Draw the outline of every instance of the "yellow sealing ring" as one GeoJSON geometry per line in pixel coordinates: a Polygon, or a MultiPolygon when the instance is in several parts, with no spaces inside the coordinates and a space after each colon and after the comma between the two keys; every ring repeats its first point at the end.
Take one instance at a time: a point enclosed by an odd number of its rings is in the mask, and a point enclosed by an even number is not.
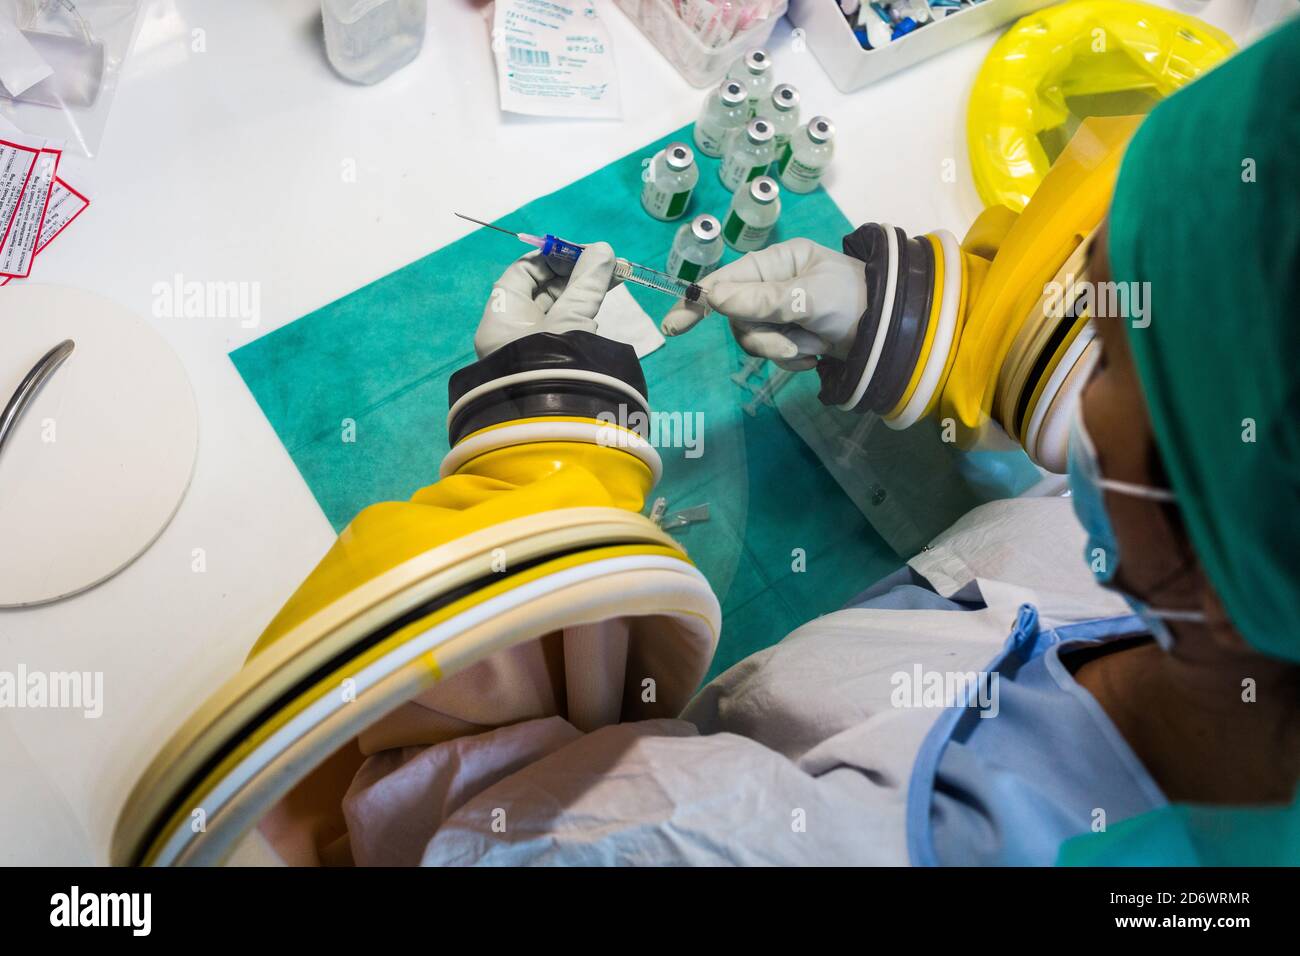
{"type": "MultiPolygon", "coordinates": [[[[183,825],[195,807],[200,807],[209,793],[247,757],[278,730],[324,695],[336,693],[346,677],[355,675],[389,651],[442,622],[508,591],[566,568],[622,555],[653,555],[685,560],[681,552],[665,546],[644,543],[600,548],[561,556],[502,580],[494,582],[403,626],[376,644],[362,649],[301,693],[283,702],[239,739],[198,782],[177,792],[180,798],[176,807],[160,826],[151,827],[150,840],[141,860],[144,866],[152,865],[175,831],[183,825]]],[[[429,651],[420,657],[433,682],[443,678],[435,651],[429,651]]]]}

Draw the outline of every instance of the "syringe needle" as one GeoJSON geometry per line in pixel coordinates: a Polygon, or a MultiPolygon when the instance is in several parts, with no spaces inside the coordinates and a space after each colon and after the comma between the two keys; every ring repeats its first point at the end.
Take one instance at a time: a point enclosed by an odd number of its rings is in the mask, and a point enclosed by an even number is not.
{"type": "Polygon", "coordinates": [[[495,225],[455,212],[454,213],[455,216],[482,226],[519,238],[519,234],[495,225]]]}
{"type": "MultiPolygon", "coordinates": [[[[615,260],[614,274],[617,278],[671,295],[684,298],[689,302],[707,304],[704,290],[696,283],[679,279],[669,274],[619,258],[615,260]]],[[[583,246],[560,239],[552,235],[539,236],[511,231],[495,225],[454,211],[455,216],[476,224],[511,236],[521,241],[539,248],[547,257],[555,255],[573,263],[581,254],[583,246]]]]}

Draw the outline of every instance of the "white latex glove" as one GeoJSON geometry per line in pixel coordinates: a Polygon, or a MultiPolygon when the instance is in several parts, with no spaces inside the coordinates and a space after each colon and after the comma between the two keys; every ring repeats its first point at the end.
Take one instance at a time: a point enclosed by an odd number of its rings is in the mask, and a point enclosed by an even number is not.
{"type": "MultiPolygon", "coordinates": [[[[795,371],[815,367],[817,356],[826,355],[846,359],[868,300],[863,262],[804,238],[795,238],[746,255],[700,281],[710,307],[730,320],[732,331],[740,346],[750,354],[770,359],[780,367],[795,371]]],[[[662,331],[668,336],[685,333],[702,319],[700,311],[680,300],[663,320],[662,331]]]]}
{"type": "Polygon", "coordinates": [[[576,263],[543,257],[540,251],[529,252],[509,266],[495,283],[476,332],[474,343],[478,357],[482,358],[509,342],[537,332],[597,331],[596,315],[611,284],[615,255],[609,243],[597,242],[585,246],[576,263]]]}

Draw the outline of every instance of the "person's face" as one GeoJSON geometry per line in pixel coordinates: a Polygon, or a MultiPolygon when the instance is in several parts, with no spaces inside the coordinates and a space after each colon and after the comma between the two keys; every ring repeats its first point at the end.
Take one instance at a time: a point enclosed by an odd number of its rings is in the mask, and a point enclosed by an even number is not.
{"type": "MultiPolygon", "coordinates": [[[[1147,407],[1130,349],[1125,317],[1094,318],[1102,343],[1101,357],[1082,394],[1080,414],[1095,445],[1102,474],[1108,478],[1165,489],[1169,482],[1162,472],[1147,407]]],[[[1175,506],[1106,490],[1105,502],[1119,547],[1120,565],[1113,585],[1154,607],[1211,611],[1207,604],[1215,600],[1206,585],[1175,506]]],[[[1091,280],[1098,283],[1111,281],[1106,240],[1106,229],[1103,224],[1089,254],[1091,280]]],[[[1130,334],[1143,334],[1139,328],[1130,334]]]]}

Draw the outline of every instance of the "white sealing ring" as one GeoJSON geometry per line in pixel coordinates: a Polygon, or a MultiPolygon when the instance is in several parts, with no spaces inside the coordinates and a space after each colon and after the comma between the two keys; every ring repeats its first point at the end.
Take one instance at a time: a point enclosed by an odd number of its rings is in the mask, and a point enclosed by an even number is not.
{"type": "Polygon", "coordinates": [[[933,234],[939,241],[943,251],[944,269],[944,286],[936,333],[923,373],[911,398],[896,418],[884,420],[888,426],[895,429],[905,429],[916,423],[929,405],[942,376],[955,335],[962,280],[960,250],[954,235],[946,230],[936,230],[933,234]]]}
{"type": "Polygon", "coordinates": [[[571,442],[618,448],[639,459],[652,473],[652,485],[657,485],[662,476],[662,461],[656,449],[637,433],[612,423],[563,421],[543,419],[484,429],[458,442],[443,459],[440,468],[440,477],[445,478],[455,474],[460,467],[472,459],[497,449],[544,441],[571,442]]]}
{"type": "MultiPolygon", "coordinates": [[[[1090,321],[1085,324],[1053,370],[1025,427],[1022,445],[1036,463],[1042,464],[1038,456],[1036,447],[1041,429],[1048,411],[1057,398],[1060,391],[1066,380],[1096,335],[1095,329],[1090,321]]],[[[1030,387],[1030,383],[1026,383],[1025,388],[1030,387]]]]}
{"type": "Polygon", "coordinates": [[[871,351],[861,377],[849,400],[836,406],[842,410],[851,411],[860,403],[873,376],[881,355],[891,320],[897,282],[898,264],[898,248],[897,235],[894,227],[881,222],[880,227],[885,228],[887,239],[888,262],[886,284],[881,313],[871,351]]]}

